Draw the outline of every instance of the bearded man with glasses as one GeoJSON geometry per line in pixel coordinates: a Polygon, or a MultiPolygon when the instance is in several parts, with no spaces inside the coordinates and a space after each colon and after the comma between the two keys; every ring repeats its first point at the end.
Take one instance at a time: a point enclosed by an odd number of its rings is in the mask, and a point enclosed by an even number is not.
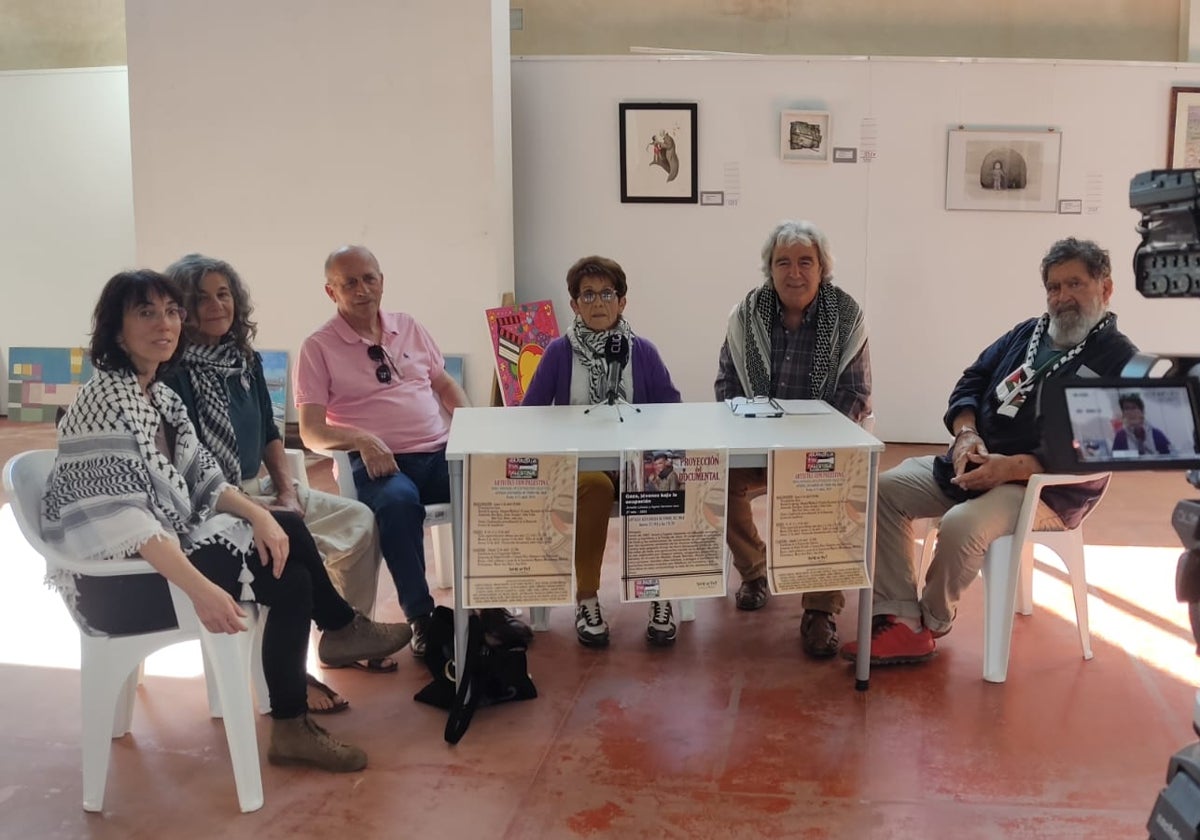
{"type": "MultiPolygon", "coordinates": [[[[1137,349],[1117,328],[1115,315],[1107,308],[1113,291],[1109,254],[1095,243],[1069,238],[1054,243],[1040,264],[1047,304],[1046,313],[1017,325],[986,348],[964,372],[950,395],[943,421],[954,439],[945,455],[909,458],[879,477],[871,663],[875,665],[918,663],[934,657],[937,639],[951,631],[961,593],[977,576],[989,544],[999,536],[1013,533],[1029,477],[1043,471],[1039,398],[1041,385],[1051,376],[1116,377],[1137,349]],[[917,582],[918,564],[912,524],[914,519],[942,517],[936,546],[920,595],[917,582]]],[[[1077,523],[1104,489],[1078,485],[1068,488],[1046,488],[1036,514],[1035,530],[1062,530],[1077,523]]],[[[841,649],[846,658],[857,659],[858,642],[850,642],[841,649]]]]}
{"type": "MultiPolygon", "coordinates": [[[[426,580],[424,548],[424,506],[450,500],[445,448],[449,432],[448,414],[469,403],[466,394],[446,370],[444,357],[429,332],[409,314],[380,311],[385,278],[374,255],[363,246],[344,246],[331,253],[325,262],[325,292],[337,307],[337,314],[304,341],[296,364],[295,389],[301,436],[306,446],[317,449],[349,451],[358,498],[375,512],[383,557],[395,582],[400,604],[413,629],[412,648],[414,655],[423,657],[434,603],[426,580]]],[[[506,641],[526,643],[533,633],[502,610],[485,610],[484,629],[506,641]]]]}

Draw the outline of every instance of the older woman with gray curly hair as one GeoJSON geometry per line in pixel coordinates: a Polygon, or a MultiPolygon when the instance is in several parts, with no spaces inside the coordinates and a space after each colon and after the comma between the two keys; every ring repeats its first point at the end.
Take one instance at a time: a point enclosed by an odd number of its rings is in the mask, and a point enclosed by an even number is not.
{"type": "MultiPolygon", "coordinates": [[[[166,273],[181,287],[189,317],[185,327],[186,344],[178,365],[163,380],[180,395],[204,445],[215,455],[227,480],[266,506],[293,511],[301,515],[314,538],[335,587],[353,607],[368,616],[374,611],[380,556],[373,514],[360,502],[298,486],[288,468],[283,442],[273,418],[261,357],[252,346],[257,330],[249,295],[241,277],[227,261],[191,253],[169,266],[166,273]],[[270,481],[258,478],[264,467],[270,481]]],[[[325,692],[325,700],[310,693],[313,711],[336,711],[345,707],[345,701],[311,679],[309,685],[325,692]]],[[[360,666],[372,671],[393,671],[397,663],[389,659],[368,661],[360,666]]]]}

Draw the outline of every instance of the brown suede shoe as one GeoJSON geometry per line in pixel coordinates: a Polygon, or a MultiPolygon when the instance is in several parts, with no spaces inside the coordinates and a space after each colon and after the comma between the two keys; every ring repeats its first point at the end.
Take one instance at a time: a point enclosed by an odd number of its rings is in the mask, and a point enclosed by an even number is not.
{"type": "Polygon", "coordinates": [[[837,654],[840,642],[833,616],[829,613],[816,610],[806,610],[803,615],[801,625],[801,638],[803,651],[812,658],[830,658],[837,654]]]}
{"type": "Polygon", "coordinates": [[[381,623],[375,622],[356,612],[351,622],[341,628],[324,632],[318,644],[318,657],[323,664],[333,668],[346,667],[360,660],[383,659],[407,645],[412,637],[412,631],[409,625],[402,623],[381,623]]]}
{"type": "Polygon", "coordinates": [[[743,581],[735,596],[735,603],[738,610],[751,611],[758,610],[765,606],[770,596],[767,580],[764,576],[750,581],[743,581]]]}
{"type": "Polygon", "coordinates": [[[273,719],[267,760],[274,765],[309,765],[332,772],[354,772],[364,769],[367,764],[367,754],[357,747],[339,742],[306,715],[288,719],[273,719]]]}

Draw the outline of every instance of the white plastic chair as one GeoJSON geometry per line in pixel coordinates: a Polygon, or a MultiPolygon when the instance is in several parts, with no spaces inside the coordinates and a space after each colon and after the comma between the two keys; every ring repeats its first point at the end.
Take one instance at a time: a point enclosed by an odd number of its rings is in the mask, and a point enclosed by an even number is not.
{"type": "MultiPolygon", "coordinates": [[[[435,578],[438,587],[442,589],[452,588],[454,579],[453,556],[453,533],[451,527],[451,504],[445,503],[425,505],[425,526],[431,529],[435,578]]],[[[348,452],[343,450],[314,450],[319,454],[329,457],[334,461],[334,474],[341,496],[352,499],[358,499],[348,452]]],[[[298,450],[287,450],[290,458],[300,457],[299,467],[292,461],[293,473],[307,482],[306,473],[303,464],[303,453],[298,450]]]]}
{"type": "MultiPolygon", "coordinates": [[[[209,633],[199,622],[189,598],[173,584],[169,588],[179,627],[142,634],[111,636],[92,631],[77,615],[72,614],[80,628],[82,733],[83,809],[93,812],[102,811],[112,740],[130,731],[141,662],[153,651],[184,641],[200,639],[210,685],[215,682],[216,715],[223,717],[241,811],[248,812],[260,809],[264,802],[250,686],[251,652],[257,634],[248,631],[233,635],[209,633]]],[[[58,554],[42,541],[40,526],[40,504],[56,454],[53,450],[33,450],[13,456],[5,466],[3,477],[19,527],[30,545],[45,559],[49,572],[62,571],[91,576],[158,574],[147,562],[139,559],[103,562],[83,562],[58,554]]],[[[245,605],[253,628],[257,616],[254,605],[245,605]]]]}
{"type": "MultiPolygon", "coordinates": [[[[1090,642],[1082,524],[1099,503],[1108,487],[1111,473],[1094,473],[1082,475],[1036,474],[1029,479],[1013,534],[996,538],[988,548],[981,570],[985,587],[983,680],[994,683],[1006,682],[1010,654],[1014,612],[1029,616],[1033,612],[1032,590],[1034,545],[1043,545],[1055,553],[1066,567],[1072,587],[1078,631],[1084,660],[1094,658],[1090,642]],[[1075,528],[1057,531],[1034,531],[1038,506],[1044,488],[1052,486],[1079,485],[1092,482],[1101,483],[1100,496],[1075,528]]],[[[922,551],[919,580],[923,581],[933,555],[940,520],[931,520],[922,551]]]]}

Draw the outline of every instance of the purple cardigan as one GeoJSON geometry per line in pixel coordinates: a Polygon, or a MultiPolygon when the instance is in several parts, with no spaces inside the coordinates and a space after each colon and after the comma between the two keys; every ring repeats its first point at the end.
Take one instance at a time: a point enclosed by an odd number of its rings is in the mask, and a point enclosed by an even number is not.
{"type": "MultiPolygon", "coordinates": [[[[524,395],[521,406],[570,405],[571,381],[573,366],[573,351],[566,337],[558,337],[549,344],[524,395]]],[[[649,340],[634,336],[630,344],[630,363],[632,367],[633,403],[677,403],[682,401],[680,393],[674,385],[657,349],[649,340]]]]}

